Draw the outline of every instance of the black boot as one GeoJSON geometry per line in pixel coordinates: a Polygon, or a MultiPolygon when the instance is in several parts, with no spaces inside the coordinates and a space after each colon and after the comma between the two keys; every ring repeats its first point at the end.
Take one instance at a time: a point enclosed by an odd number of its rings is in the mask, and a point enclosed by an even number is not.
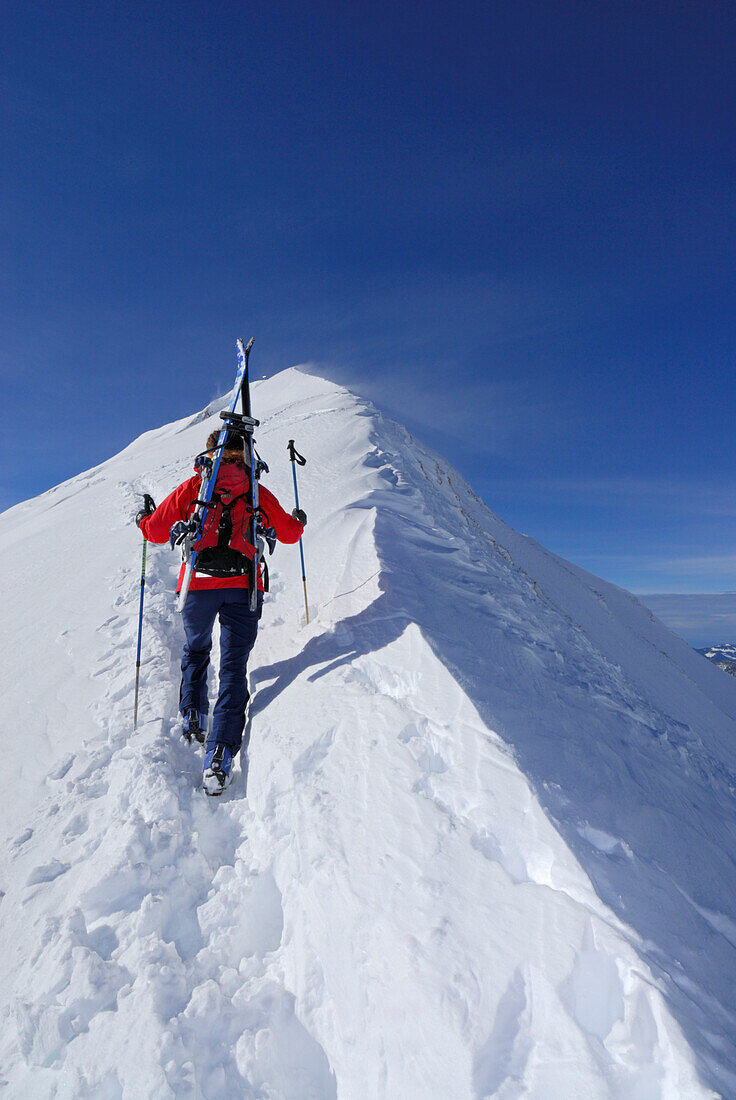
{"type": "Polygon", "coordinates": [[[199,712],[194,709],[190,709],[185,715],[182,733],[187,742],[191,743],[193,739],[200,744],[204,744],[205,738],[205,731],[201,724],[199,712]]]}

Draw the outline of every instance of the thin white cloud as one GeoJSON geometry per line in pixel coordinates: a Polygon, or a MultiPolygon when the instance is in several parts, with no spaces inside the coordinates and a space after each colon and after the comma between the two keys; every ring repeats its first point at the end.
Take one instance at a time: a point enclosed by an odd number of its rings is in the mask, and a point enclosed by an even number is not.
{"type": "Polygon", "coordinates": [[[522,489],[527,495],[532,494],[548,502],[552,496],[568,502],[572,501],[604,507],[609,504],[617,508],[630,503],[640,504],[650,502],[658,507],[682,513],[725,518],[736,518],[736,486],[698,482],[688,479],[664,479],[625,477],[617,478],[573,478],[568,478],[498,481],[498,488],[507,491],[522,489]]]}
{"type": "Polygon", "coordinates": [[[728,554],[724,555],[714,554],[649,561],[648,566],[664,573],[686,575],[690,574],[694,576],[733,574],[736,578],[736,554],[728,554]]]}
{"type": "Polygon", "coordinates": [[[578,550],[566,548],[564,555],[594,573],[612,580],[636,592],[640,591],[644,585],[649,592],[655,587],[657,577],[668,578],[661,584],[670,584],[676,578],[691,591],[695,588],[709,588],[736,585],[736,554],[688,555],[666,557],[649,553],[635,554],[618,554],[592,553],[582,547],[578,550]]]}
{"type": "Polygon", "coordinates": [[[638,594],[638,599],[654,613],[660,620],[694,646],[698,648],[730,641],[736,643],[736,592],[697,594],[658,593],[638,594]]]}

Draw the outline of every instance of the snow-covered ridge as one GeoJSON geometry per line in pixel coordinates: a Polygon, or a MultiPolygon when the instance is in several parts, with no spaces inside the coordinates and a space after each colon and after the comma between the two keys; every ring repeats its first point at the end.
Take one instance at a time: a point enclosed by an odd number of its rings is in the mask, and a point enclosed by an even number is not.
{"type": "Polygon", "coordinates": [[[1,815],[8,851],[1,871],[3,935],[15,948],[3,980],[0,1070],[8,1096],[537,1097],[689,1097],[736,1093],[736,895],[733,745],[736,685],[663,627],[634,598],[555,557],[496,518],[445,462],[354,394],[292,369],[253,387],[259,449],[272,468],[267,483],[286,505],[292,497],[285,445],[292,436],[309,461],[300,475],[312,623],[304,626],[297,550],[279,547],[250,677],[255,694],[247,801],[242,776],[215,807],[197,789],[200,758],[180,741],[174,728],[181,628],[172,600],[177,561],[166,547],[149,552],[141,725],[131,733],[140,542],[130,517],[144,488],[159,499],[185,475],[217,417],[218,406],[138,439],[113,459],[0,517],[4,636],[13,638],[2,710],[6,746],[23,741],[1,815]]]}
{"type": "Polygon", "coordinates": [[[736,646],[730,643],[723,643],[717,646],[703,648],[696,650],[701,654],[710,660],[718,667],[726,671],[732,675],[736,675],[736,646]]]}
{"type": "Polygon", "coordinates": [[[721,657],[727,659],[736,660],[736,646],[731,643],[722,643],[715,646],[703,648],[697,651],[709,658],[721,657]]]}

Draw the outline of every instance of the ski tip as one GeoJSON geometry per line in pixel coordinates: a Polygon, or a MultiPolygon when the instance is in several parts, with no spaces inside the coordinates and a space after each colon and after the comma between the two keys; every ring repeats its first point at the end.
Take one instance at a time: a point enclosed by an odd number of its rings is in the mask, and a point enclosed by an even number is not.
{"type": "Polygon", "coordinates": [[[247,344],[245,342],[243,338],[238,338],[236,342],[239,349],[245,354],[249,352],[254,343],[254,337],[251,337],[247,344]]]}

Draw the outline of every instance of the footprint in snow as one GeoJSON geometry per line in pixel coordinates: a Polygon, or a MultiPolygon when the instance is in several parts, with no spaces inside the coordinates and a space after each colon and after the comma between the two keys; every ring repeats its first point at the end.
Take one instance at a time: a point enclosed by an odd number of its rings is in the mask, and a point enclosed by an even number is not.
{"type": "Polygon", "coordinates": [[[16,837],[11,843],[11,850],[16,851],[31,839],[33,835],[33,828],[28,828],[16,837]]]}
{"type": "Polygon", "coordinates": [[[26,886],[32,886],[52,881],[68,871],[71,865],[63,863],[55,858],[53,858],[47,863],[39,866],[32,870],[26,882],[26,886]]]}
{"type": "Polygon", "coordinates": [[[335,740],[335,729],[328,729],[320,737],[294,760],[292,767],[295,775],[307,772],[315,772],[326,758],[335,740]]]}
{"type": "Polygon", "coordinates": [[[57,781],[62,779],[66,776],[73,764],[75,758],[73,754],[66,754],[48,774],[47,778],[53,781],[57,781]]]}
{"type": "Polygon", "coordinates": [[[82,812],[74,815],[62,831],[62,836],[66,839],[67,843],[82,835],[88,828],[88,818],[86,812],[82,812]]]}

